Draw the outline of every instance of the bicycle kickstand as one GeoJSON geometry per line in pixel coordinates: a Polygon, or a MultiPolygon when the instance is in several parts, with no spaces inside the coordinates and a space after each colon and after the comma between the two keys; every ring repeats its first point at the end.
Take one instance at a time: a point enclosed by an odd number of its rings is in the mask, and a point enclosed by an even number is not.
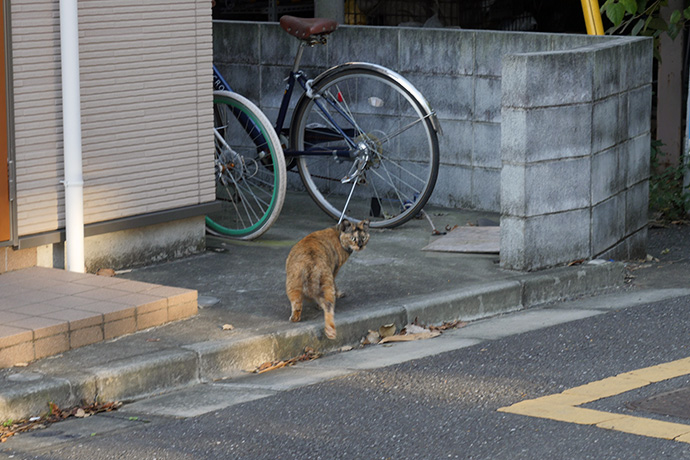
{"type": "Polygon", "coordinates": [[[341,215],[338,221],[338,226],[342,221],[343,219],[348,206],[353,194],[355,187],[357,184],[357,180],[354,180],[352,186],[351,190],[349,194],[343,209],[341,213],[341,215]]]}

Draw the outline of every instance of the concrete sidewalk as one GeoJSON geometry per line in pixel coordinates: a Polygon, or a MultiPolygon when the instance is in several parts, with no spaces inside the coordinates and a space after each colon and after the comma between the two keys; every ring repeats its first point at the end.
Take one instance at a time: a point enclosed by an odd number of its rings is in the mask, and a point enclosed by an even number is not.
{"type": "MultiPolygon", "coordinates": [[[[548,302],[624,286],[624,267],[622,263],[590,263],[529,273],[501,270],[496,254],[463,254],[420,251],[434,238],[427,220],[416,220],[394,230],[373,230],[366,250],[353,255],[338,274],[338,285],[348,296],[338,300],[335,315],[338,337],[332,342],[323,335],[323,313],[306,305],[301,323],[289,323],[290,307],[284,292],[284,262],[292,245],[308,233],[334,224],[305,196],[289,194],[280,219],[266,235],[254,242],[237,242],[208,237],[208,251],[197,256],[119,274],[120,278],[198,291],[199,311],[195,317],[65,352],[58,356],[41,359],[25,367],[0,370],[0,420],[24,418],[46,412],[49,400],[64,408],[85,401],[132,400],[205,381],[237,377],[265,362],[299,356],[307,346],[324,352],[359,343],[369,330],[393,322],[400,328],[416,319],[423,324],[436,324],[457,319],[471,320],[534,306],[548,302]]],[[[471,223],[481,218],[499,219],[494,215],[443,209],[426,209],[438,229],[471,223]]]]}

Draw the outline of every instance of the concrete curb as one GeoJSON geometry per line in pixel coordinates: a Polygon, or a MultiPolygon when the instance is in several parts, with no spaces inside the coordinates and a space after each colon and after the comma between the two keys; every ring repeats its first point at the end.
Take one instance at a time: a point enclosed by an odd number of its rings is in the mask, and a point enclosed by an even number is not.
{"type": "Polygon", "coordinates": [[[265,362],[291,358],[302,353],[307,346],[323,351],[331,351],[346,345],[356,345],[369,329],[378,329],[381,325],[393,323],[399,328],[417,319],[424,324],[437,324],[458,319],[474,320],[531,307],[548,302],[594,293],[623,285],[625,272],[623,263],[602,263],[555,269],[543,274],[519,274],[512,280],[504,280],[469,288],[451,290],[428,296],[412,297],[396,305],[385,303],[346,314],[336,315],[338,338],[333,341],[324,338],[322,321],[316,320],[295,325],[291,324],[266,334],[223,341],[208,341],[174,347],[142,356],[127,358],[88,368],[61,369],[54,375],[18,371],[11,380],[0,388],[0,420],[27,418],[47,411],[49,401],[65,407],[87,401],[133,400],[203,382],[237,376],[265,362]]]}

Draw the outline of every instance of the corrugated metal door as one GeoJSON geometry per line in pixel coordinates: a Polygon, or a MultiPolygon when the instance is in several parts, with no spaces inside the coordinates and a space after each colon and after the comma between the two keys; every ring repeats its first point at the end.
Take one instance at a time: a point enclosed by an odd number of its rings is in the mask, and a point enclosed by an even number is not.
{"type": "Polygon", "coordinates": [[[10,208],[9,193],[8,170],[8,140],[7,117],[7,109],[5,43],[5,20],[4,16],[5,0],[0,10],[0,25],[2,28],[0,35],[0,134],[0,241],[6,241],[10,239],[10,208]]]}

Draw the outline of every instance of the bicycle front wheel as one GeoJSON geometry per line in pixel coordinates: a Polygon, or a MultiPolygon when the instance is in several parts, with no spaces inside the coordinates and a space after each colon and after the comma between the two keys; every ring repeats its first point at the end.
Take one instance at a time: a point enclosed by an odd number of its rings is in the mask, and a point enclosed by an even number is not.
{"type": "Polygon", "coordinates": [[[345,217],[355,221],[370,219],[372,227],[395,227],[418,215],[430,197],[436,182],[439,162],[438,139],[431,118],[416,94],[385,72],[376,69],[345,65],[341,70],[316,80],[312,89],[315,97],[303,97],[295,110],[291,131],[292,148],[305,153],[299,159],[299,170],[306,189],[318,205],[333,218],[338,219],[345,208],[345,217]],[[352,194],[346,210],[345,204],[352,194]],[[343,153],[349,152],[348,159],[343,153]]]}
{"type": "Polygon", "coordinates": [[[214,91],[214,125],[216,198],[221,205],[219,210],[206,216],[207,229],[211,234],[246,240],[257,238],[268,230],[280,213],[285,198],[286,182],[285,160],[280,142],[270,122],[257,106],[237,93],[225,91],[214,91]]]}

